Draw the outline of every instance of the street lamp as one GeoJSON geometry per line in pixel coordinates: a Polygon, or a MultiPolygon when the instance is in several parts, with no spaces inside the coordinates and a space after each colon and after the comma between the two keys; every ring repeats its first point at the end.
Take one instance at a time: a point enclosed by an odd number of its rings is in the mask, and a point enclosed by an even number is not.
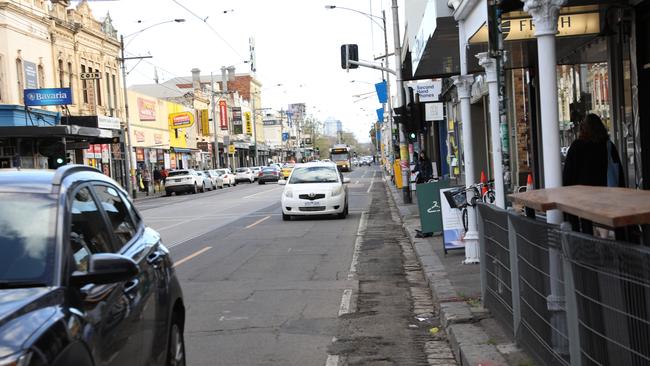
{"type": "MultiPolygon", "coordinates": [[[[125,161],[125,168],[127,177],[126,182],[126,190],[135,198],[136,194],[133,185],[132,179],[134,175],[134,170],[131,166],[131,157],[132,151],[131,136],[131,129],[129,115],[128,96],[127,89],[125,60],[153,58],[151,56],[125,57],[125,47],[124,40],[125,36],[121,35],[120,40],[120,44],[121,58],[120,58],[123,83],[124,97],[125,119],[126,128],[127,132],[126,136],[125,161]]],[[[127,35],[126,38],[138,35],[147,30],[156,26],[172,22],[181,23],[185,21],[185,19],[174,19],[151,25],[131,34],[127,35]]]]}
{"type": "Polygon", "coordinates": [[[176,18],[178,19],[174,19],[160,22],[144,28],[138,31],[125,36],[123,37],[125,38],[134,37],[129,40],[125,46],[126,47],[140,34],[149,29],[163,24],[171,23],[175,22],[176,23],[182,23],[186,21],[185,19],[181,18],[176,18]]]}

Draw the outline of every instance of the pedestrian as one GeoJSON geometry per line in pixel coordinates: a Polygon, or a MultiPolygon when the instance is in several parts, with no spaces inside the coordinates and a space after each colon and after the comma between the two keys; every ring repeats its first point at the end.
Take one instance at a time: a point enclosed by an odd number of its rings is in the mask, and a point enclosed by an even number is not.
{"type": "Polygon", "coordinates": [[[168,176],[168,171],[164,166],[161,172],[163,187],[166,183],[166,180],[168,176]]]}
{"type": "Polygon", "coordinates": [[[577,139],[571,144],[567,154],[563,171],[563,186],[577,185],[626,187],[622,164],[615,145],[610,141],[607,130],[598,115],[588,114],[580,125],[577,139]]]}
{"type": "Polygon", "coordinates": [[[145,192],[148,197],[149,194],[149,186],[151,181],[151,177],[149,171],[145,166],[143,169],[142,178],[144,189],[145,192]]]}
{"type": "Polygon", "coordinates": [[[162,178],[162,176],[161,171],[157,168],[159,167],[155,167],[153,172],[154,186],[154,193],[156,192],[156,188],[159,192],[161,190],[161,186],[160,186],[162,178]]]}
{"type": "MultiPolygon", "coordinates": [[[[600,117],[594,114],[588,114],[580,124],[578,131],[578,137],[570,146],[565,161],[563,171],[563,186],[577,185],[620,187],[626,187],[622,163],[615,145],[610,141],[607,130],[600,117]]],[[[585,222],[580,223],[576,216],[567,215],[567,221],[571,222],[575,230],[580,226],[580,232],[594,234],[592,224],[585,222]]],[[[600,230],[596,230],[596,235],[603,236],[608,235],[600,230]]]]}
{"type": "Polygon", "coordinates": [[[419,161],[420,170],[423,182],[426,182],[433,178],[433,173],[432,164],[430,160],[429,160],[424,152],[423,151],[420,155],[420,163],[419,161]]]}

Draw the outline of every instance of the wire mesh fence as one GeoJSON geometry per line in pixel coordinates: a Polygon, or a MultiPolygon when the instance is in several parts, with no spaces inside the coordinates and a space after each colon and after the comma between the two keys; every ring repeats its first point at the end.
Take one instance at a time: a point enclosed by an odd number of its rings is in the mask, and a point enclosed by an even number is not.
{"type": "Polygon", "coordinates": [[[479,205],[479,213],[482,219],[481,229],[484,240],[484,268],[482,268],[485,278],[485,288],[483,298],[484,304],[492,313],[509,331],[513,331],[512,295],[508,230],[507,211],[485,205],[479,205]]]}
{"type": "Polygon", "coordinates": [[[484,304],[501,324],[512,333],[515,339],[540,365],[650,365],[650,248],[638,245],[613,241],[570,231],[568,225],[561,227],[499,209],[493,206],[480,204],[478,209],[481,249],[481,276],[484,304]]]}
{"type": "Polygon", "coordinates": [[[650,250],[646,247],[626,243],[614,242],[572,232],[565,232],[564,236],[565,242],[564,248],[572,272],[577,309],[581,359],[583,365],[650,365],[650,250]]]}

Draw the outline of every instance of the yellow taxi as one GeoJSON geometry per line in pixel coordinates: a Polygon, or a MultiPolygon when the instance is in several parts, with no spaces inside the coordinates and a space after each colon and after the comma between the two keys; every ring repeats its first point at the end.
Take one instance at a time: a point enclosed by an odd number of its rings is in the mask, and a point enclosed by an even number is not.
{"type": "Polygon", "coordinates": [[[283,179],[287,179],[289,177],[295,166],[295,164],[293,163],[287,163],[283,165],[281,169],[281,176],[283,179]]]}

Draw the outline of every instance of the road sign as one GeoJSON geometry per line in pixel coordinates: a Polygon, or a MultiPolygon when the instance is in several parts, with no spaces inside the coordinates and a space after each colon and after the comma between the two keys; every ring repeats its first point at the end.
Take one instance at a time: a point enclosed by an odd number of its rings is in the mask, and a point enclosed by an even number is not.
{"type": "Polygon", "coordinates": [[[86,72],[84,73],[80,73],[80,79],[83,80],[97,79],[101,79],[101,72],[86,72]]]}
{"type": "Polygon", "coordinates": [[[236,145],[233,144],[229,145],[229,154],[235,154],[235,146],[236,145]]]}

